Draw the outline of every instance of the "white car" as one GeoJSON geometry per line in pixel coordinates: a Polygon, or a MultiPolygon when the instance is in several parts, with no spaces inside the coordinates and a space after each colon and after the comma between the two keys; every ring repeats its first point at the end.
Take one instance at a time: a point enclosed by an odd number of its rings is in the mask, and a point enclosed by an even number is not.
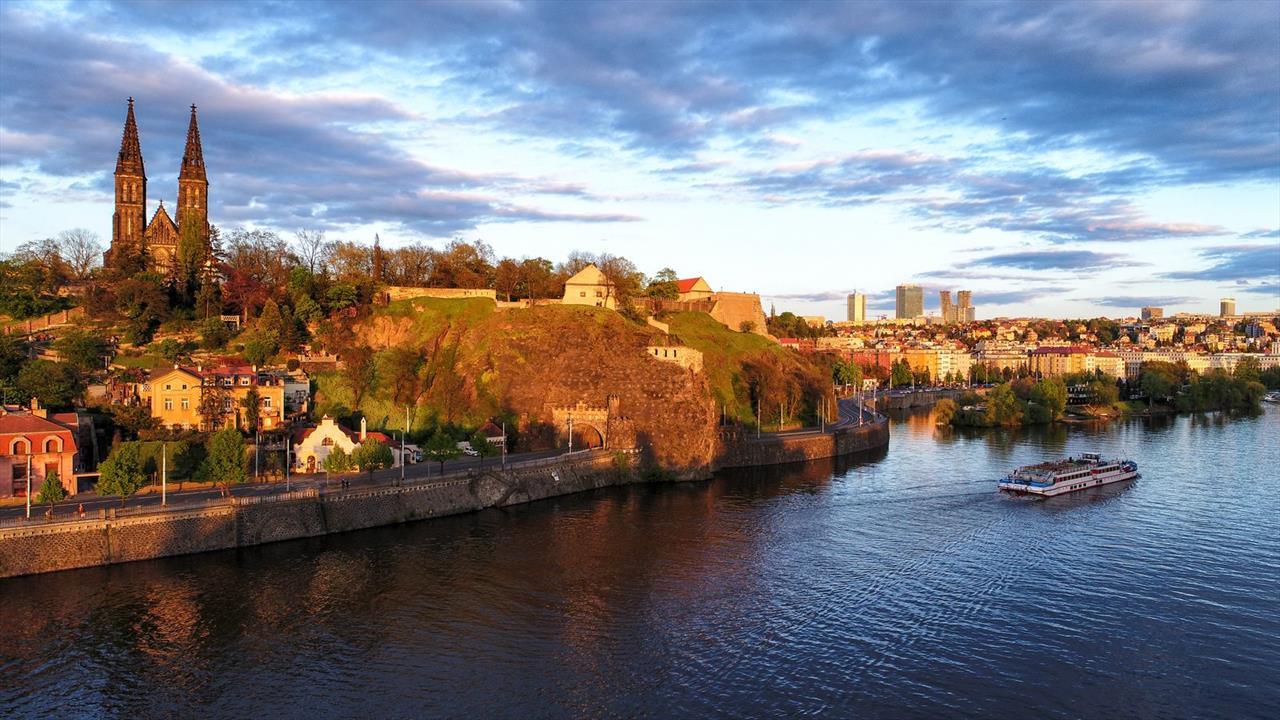
{"type": "Polygon", "coordinates": [[[456,447],[465,455],[475,457],[480,455],[471,445],[469,441],[462,441],[457,443],[456,447]]]}

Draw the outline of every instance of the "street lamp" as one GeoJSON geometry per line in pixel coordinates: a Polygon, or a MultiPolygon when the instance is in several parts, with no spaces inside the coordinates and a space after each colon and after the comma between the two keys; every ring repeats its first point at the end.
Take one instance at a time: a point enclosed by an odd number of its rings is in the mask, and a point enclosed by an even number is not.
{"type": "Polygon", "coordinates": [[[568,452],[570,455],[573,451],[572,449],[573,433],[573,419],[571,413],[568,417],[568,452]]]}
{"type": "Polygon", "coordinates": [[[162,442],[162,507],[167,506],[167,442],[162,442]]]}

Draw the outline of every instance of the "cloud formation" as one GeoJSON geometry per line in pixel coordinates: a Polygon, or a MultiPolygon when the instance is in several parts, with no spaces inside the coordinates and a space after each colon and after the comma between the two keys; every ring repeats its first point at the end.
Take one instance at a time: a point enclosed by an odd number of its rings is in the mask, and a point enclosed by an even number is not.
{"type": "Polygon", "coordinates": [[[1044,250],[1042,251],[1022,251],[997,254],[975,259],[974,264],[996,267],[1003,267],[1033,270],[1068,270],[1072,271],[1102,269],[1122,264],[1130,266],[1140,264],[1127,260],[1125,255],[1116,253],[1103,253],[1085,250],[1044,250]]]}
{"type": "Polygon", "coordinates": [[[1280,278],[1280,244],[1273,243],[1264,245],[1233,245],[1203,248],[1199,254],[1208,263],[1207,267],[1188,271],[1177,271],[1162,273],[1161,277],[1174,280],[1225,281],[1262,281],[1280,278]]]}

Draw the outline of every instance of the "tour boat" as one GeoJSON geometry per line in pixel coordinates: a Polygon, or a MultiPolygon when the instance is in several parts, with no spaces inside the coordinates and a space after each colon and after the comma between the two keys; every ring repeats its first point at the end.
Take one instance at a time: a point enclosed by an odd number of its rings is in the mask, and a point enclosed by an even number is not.
{"type": "Polygon", "coordinates": [[[1104,460],[1099,453],[1084,453],[1079,458],[1075,457],[1018,468],[998,483],[1000,489],[1022,494],[1032,494],[1044,496],[1054,496],[1139,477],[1137,464],[1130,460],[1104,460]]]}

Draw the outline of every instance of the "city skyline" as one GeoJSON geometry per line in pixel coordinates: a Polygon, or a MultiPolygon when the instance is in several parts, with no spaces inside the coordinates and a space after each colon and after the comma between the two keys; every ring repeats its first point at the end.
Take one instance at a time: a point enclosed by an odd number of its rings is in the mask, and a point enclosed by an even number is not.
{"type": "Polygon", "coordinates": [[[126,97],[136,97],[139,129],[153,173],[148,219],[176,179],[189,104],[199,105],[210,184],[209,221],[225,230],[239,225],[277,230],[324,229],[331,238],[395,244],[483,239],[500,255],[562,258],[575,249],[624,255],[649,274],[670,265],[682,276],[705,276],[716,289],[756,291],[781,311],[840,318],[853,288],[867,293],[867,317],[893,313],[894,285],[912,283],[923,288],[925,311],[936,311],[938,290],[971,288],[980,316],[1137,316],[1142,305],[1213,314],[1222,297],[1234,297],[1242,313],[1280,306],[1280,64],[1280,5],[1239,3],[1225,14],[1211,5],[750,5],[360,5],[254,6],[253,12],[229,13],[219,4],[189,3],[158,13],[152,6],[7,3],[0,16],[0,251],[77,226],[111,240],[111,179],[126,97]]]}

